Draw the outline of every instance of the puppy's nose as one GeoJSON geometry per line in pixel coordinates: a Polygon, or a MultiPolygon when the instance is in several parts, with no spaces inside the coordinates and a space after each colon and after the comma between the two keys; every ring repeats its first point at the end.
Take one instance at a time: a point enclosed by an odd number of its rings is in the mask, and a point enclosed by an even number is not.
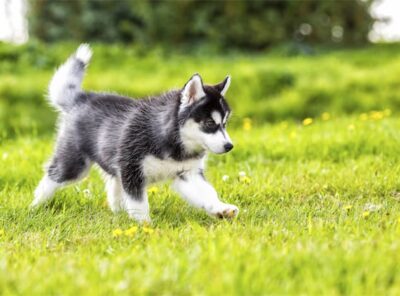
{"type": "Polygon", "coordinates": [[[225,152],[227,152],[233,149],[233,147],[234,147],[232,143],[226,143],[224,146],[225,152]]]}

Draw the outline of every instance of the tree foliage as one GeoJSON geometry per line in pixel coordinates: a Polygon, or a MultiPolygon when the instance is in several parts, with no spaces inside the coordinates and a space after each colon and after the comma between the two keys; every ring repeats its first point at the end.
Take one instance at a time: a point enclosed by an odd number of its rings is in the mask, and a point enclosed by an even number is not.
{"type": "Polygon", "coordinates": [[[109,42],[138,43],[146,45],[160,44],[170,46],[188,45],[194,47],[205,44],[221,48],[262,49],[274,44],[288,42],[288,41],[324,44],[340,43],[355,44],[366,42],[368,33],[374,21],[368,10],[374,0],[323,1],[317,0],[293,1],[232,1],[228,0],[210,1],[187,0],[183,1],[131,1],[127,0],[111,1],[93,1],[80,0],[68,1],[30,0],[30,25],[31,35],[41,40],[49,42],[60,40],[79,40],[109,42]]]}

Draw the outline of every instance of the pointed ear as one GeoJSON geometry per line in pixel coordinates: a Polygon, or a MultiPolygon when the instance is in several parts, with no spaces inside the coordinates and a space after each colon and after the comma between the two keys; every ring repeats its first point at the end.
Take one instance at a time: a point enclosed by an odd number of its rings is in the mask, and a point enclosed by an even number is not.
{"type": "Polygon", "coordinates": [[[195,73],[185,85],[182,91],[181,103],[184,105],[188,105],[192,104],[205,96],[206,96],[203,86],[202,80],[199,74],[195,73]]]}
{"type": "Polygon", "coordinates": [[[231,78],[229,74],[222,82],[216,85],[214,85],[214,88],[221,93],[222,96],[226,96],[225,95],[229,87],[231,82],[231,78]]]}

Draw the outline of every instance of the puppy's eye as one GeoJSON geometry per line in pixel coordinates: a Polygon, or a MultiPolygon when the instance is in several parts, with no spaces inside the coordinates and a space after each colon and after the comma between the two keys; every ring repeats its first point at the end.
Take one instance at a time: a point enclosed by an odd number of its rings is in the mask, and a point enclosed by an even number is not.
{"type": "Polygon", "coordinates": [[[204,124],[206,127],[211,128],[215,128],[216,126],[216,124],[213,120],[209,119],[205,121],[204,124]]]}

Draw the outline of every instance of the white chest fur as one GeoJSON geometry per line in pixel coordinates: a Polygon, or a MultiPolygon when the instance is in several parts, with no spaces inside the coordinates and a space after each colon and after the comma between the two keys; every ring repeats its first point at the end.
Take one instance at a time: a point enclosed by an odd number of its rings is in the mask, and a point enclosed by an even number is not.
{"type": "Polygon", "coordinates": [[[157,158],[153,156],[146,156],[142,164],[143,166],[143,171],[146,178],[149,182],[155,182],[167,179],[175,178],[179,173],[191,171],[196,171],[204,167],[204,159],[195,159],[183,161],[177,161],[170,158],[162,159],[157,158]]]}

